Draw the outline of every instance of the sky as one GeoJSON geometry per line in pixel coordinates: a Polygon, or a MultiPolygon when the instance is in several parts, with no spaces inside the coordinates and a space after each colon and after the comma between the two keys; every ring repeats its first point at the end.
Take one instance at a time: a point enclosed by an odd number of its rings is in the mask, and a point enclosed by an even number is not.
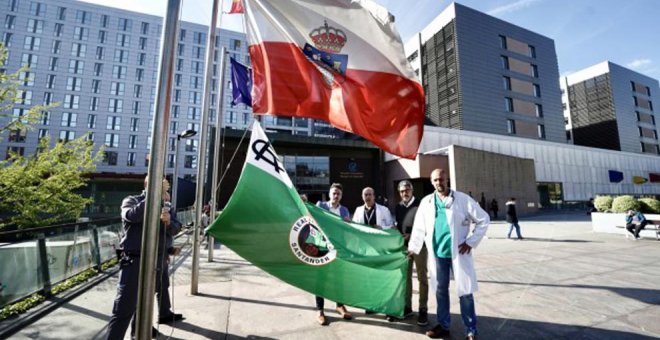
{"type": "MultiPolygon", "coordinates": [[[[560,75],[567,75],[606,60],[610,61],[656,79],[660,78],[660,1],[656,0],[464,0],[456,2],[553,39],[556,47],[560,75]]],[[[421,30],[452,2],[443,0],[374,0],[385,7],[396,17],[396,26],[404,42],[421,30]]],[[[212,0],[183,0],[182,20],[209,25],[212,0]]],[[[156,15],[164,16],[167,0],[112,0],[112,6],[134,11],[156,15]]],[[[240,15],[222,15],[220,27],[238,31],[244,31],[240,15]]],[[[108,0],[83,0],[107,6],[108,0]]],[[[232,0],[224,0],[223,8],[225,12],[229,10],[232,0]]]]}

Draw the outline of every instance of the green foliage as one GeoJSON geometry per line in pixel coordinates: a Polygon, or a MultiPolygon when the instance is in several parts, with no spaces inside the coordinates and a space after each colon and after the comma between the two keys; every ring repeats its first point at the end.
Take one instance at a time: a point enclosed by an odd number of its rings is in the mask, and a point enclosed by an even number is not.
{"type": "MultiPolygon", "coordinates": [[[[29,297],[0,309],[0,321],[4,320],[13,315],[21,314],[38,305],[45,300],[45,297],[39,293],[35,293],[29,297]]],[[[87,281],[99,273],[96,269],[90,268],[70,278],[55,285],[51,290],[52,295],[56,295],[87,281]]],[[[112,258],[112,259],[103,263],[101,267],[103,271],[116,265],[118,262],[117,258],[112,258]]]]}
{"type": "Polygon", "coordinates": [[[653,198],[641,198],[638,200],[640,204],[640,208],[643,213],[660,214],[660,200],[653,198]]]}
{"type": "Polygon", "coordinates": [[[638,201],[633,196],[627,195],[619,196],[614,199],[612,203],[612,212],[617,213],[624,213],[630,210],[639,210],[640,205],[638,201]]]}
{"type": "Polygon", "coordinates": [[[28,310],[32,308],[40,303],[45,300],[45,297],[40,294],[36,293],[31,296],[27,298],[13,304],[6,306],[0,310],[0,320],[3,320],[13,315],[17,315],[23,313],[28,310]]]}
{"type": "Polygon", "coordinates": [[[600,212],[610,212],[612,207],[613,199],[611,196],[597,196],[594,200],[594,205],[596,209],[600,212]]]}
{"type": "MultiPolygon", "coordinates": [[[[87,184],[84,174],[94,172],[96,168],[95,164],[101,160],[103,147],[94,156],[92,143],[86,141],[86,136],[67,142],[57,141],[51,150],[49,137],[41,139],[35,153],[25,157],[12,152],[8,160],[0,161],[0,191],[2,195],[0,202],[0,212],[7,216],[4,220],[0,220],[0,230],[7,225],[16,225],[22,229],[48,225],[78,218],[86,205],[93,201],[74,192],[87,184]]],[[[20,87],[25,85],[23,78],[28,67],[24,66],[13,74],[0,73],[0,122],[5,122],[5,125],[0,125],[0,137],[6,132],[19,134],[19,130],[32,129],[31,125],[39,119],[42,111],[53,107],[35,106],[19,117],[13,117],[13,108],[16,103],[20,103],[20,87]]],[[[0,68],[6,64],[7,50],[0,43],[0,68]]]]}

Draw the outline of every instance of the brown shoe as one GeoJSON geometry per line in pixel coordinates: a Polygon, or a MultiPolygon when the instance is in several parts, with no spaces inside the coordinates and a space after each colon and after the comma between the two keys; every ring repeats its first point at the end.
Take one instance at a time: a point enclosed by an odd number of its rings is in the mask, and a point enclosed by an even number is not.
{"type": "Polygon", "coordinates": [[[320,325],[324,326],[328,325],[328,322],[326,317],[323,312],[322,313],[321,311],[317,317],[317,321],[320,325]]]}
{"type": "Polygon", "coordinates": [[[352,319],[352,315],[349,313],[345,307],[346,306],[341,306],[336,308],[336,311],[341,315],[343,319],[347,320],[351,320],[352,319]]]}
{"type": "Polygon", "coordinates": [[[433,338],[442,338],[447,337],[451,334],[449,330],[444,328],[440,325],[436,325],[435,327],[429,330],[425,333],[428,337],[433,338]]]}

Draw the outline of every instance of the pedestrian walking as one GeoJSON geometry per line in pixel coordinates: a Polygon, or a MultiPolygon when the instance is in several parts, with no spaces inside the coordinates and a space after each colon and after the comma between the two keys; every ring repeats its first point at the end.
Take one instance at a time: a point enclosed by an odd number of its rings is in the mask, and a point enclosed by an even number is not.
{"type": "Polygon", "coordinates": [[[509,229],[507,235],[508,240],[511,238],[511,234],[514,228],[516,229],[517,239],[522,240],[523,238],[521,234],[516,208],[516,202],[514,196],[508,201],[506,203],[506,220],[509,224],[509,229]]]}

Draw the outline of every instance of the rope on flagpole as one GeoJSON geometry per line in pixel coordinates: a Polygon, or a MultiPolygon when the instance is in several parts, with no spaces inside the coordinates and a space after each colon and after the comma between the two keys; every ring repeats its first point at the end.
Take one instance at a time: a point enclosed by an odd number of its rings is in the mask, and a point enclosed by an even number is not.
{"type": "MultiPolygon", "coordinates": [[[[233,154],[227,165],[227,166],[223,171],[222,175],[216,186],[213,190],[217,190],[224,179],[226,174],[227,174],[236,155],[239,149],[249,130],[250,129],[246,128],[242,137],[235,149],[233,154]]],[[[255,119],[253,115],[253,122],[254,120],[255,119]]]]}

